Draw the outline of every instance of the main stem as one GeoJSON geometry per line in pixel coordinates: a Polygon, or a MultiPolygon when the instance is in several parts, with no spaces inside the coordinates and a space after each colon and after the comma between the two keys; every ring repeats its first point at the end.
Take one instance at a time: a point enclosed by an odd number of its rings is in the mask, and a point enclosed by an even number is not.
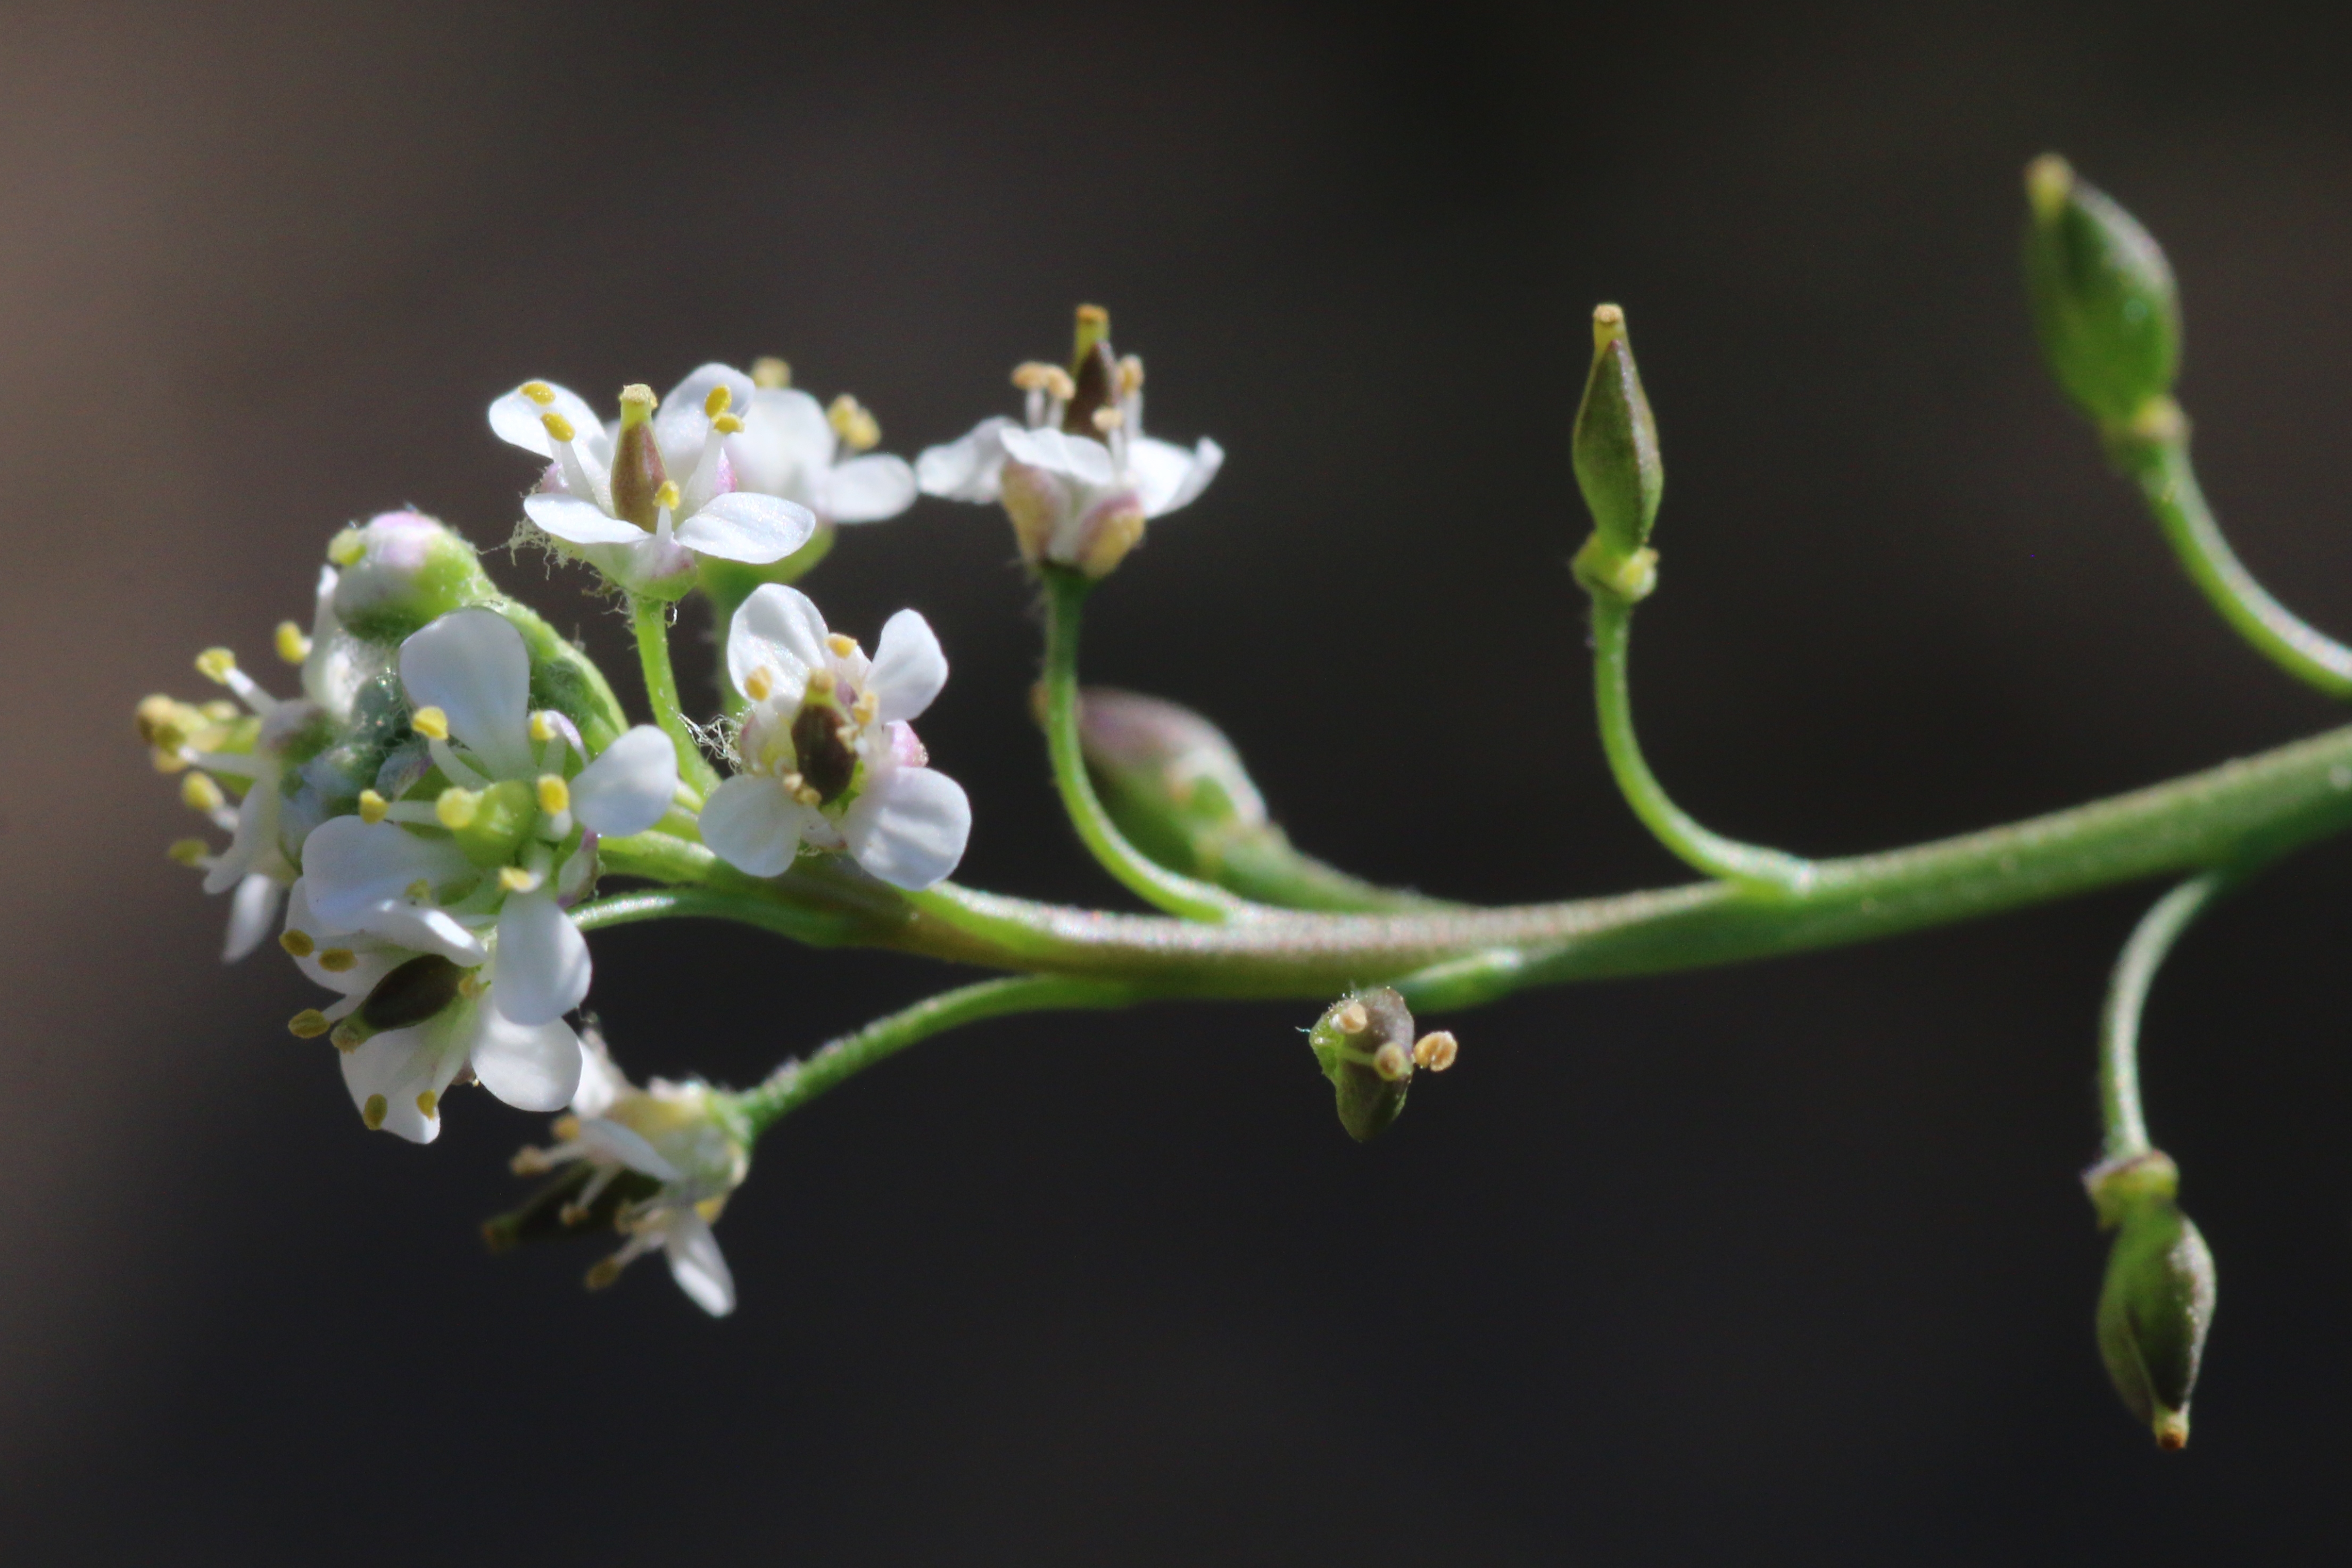
{"type": "Polygon", "coordinates": [[[671,741],[677,756],[680,778],[707,800],[720,780],[688,726],[683,713],[668,643],[670,606],[658,599],[632,595],[629,600],[630,615],[648,698],[659,726],[671,741]]]}
{"type": "Polygon", "coordinates": [[[2234,880],[2220,870],[2196,875],[2174,888],[2147,911],[2129,938],[2116,965],[2102,1013],[2099,1047],[2101,1103],[2105,1134],[2104,1156],[2110,1163],[2147,1153],[2151,1148],[2144,1116],[2139,1085],[2137,1044],[2146,998],[2157,975],[2178,938],[2234,880]]]}
{"type": "Polygon", "coordinates": [[[1651,771],[1640,749],[1632,717],[1629,679],[1631,602],[1602,589],[1592,592],[1591,624],[1595,699],[1601,737],[1609,764],[1628,805],[1666,848],[1702,873],[1782,894],[1803,894],[1813,881],[1813,868],[1808,862],[1776,850],[1739,842],[1706,830],[1675,804],[1651,771]]]}

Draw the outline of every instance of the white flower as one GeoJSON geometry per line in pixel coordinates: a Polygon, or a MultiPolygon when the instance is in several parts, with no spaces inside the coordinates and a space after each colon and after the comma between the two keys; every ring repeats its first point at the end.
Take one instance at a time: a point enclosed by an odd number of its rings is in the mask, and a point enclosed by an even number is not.
{"type": "Polygon", "coordinates": [[[577,1090],[583,1061],[577,1036],[559,1019],[525,1026],[508,1018],[490,998],[493,957],[476,934],[441,910],[419,910],[408,929],[413,946],[364,931],[341,929],[321,918],[310,903],[307,877],[293,886],[280,943],[309,978],[341,995],[331,1007],[298,1015],[292,1027],[305,1038],[327,1032],[341,1051],[345,1085],[367,1125],[421,1144],[432,1142],[440,1130],[440,1103],[450,1083],[470,1074],[499,1100],[520,1109],[543,1112],[563,1105],[577,1090]]]}
{"type": "Polygon", "coordinates": [[[737,490],[779,497],[806,507],[823,523],[850,525],[895,517],[913,503],[918,492],[913,470],[902,457],[869,452],[881,434],[871,414],[845,393],[827,407],[808,393],[783,384],[787,372],[779,361],[756,364],[751,375],[719,363],[702,365],[669,392],[656,421],[656,441],[665,454],[699,450],[709,435],[713,407],[739,412],[740,427],[725,435],[725,454],[737,490]]]}
{"type": "Polygon", "coordinates": [[[725,454],[725,437],[743,426],[715,392],[698,433],[673,419],[674,444],[665,446],[650,389],[638,384],[623,389],[619,425],[610,432],[576,393],[534,380],[499,399],[489,408],[490,424],[504,440],[551,461],[538,491],[525,498],[524,510],[531,522],[632,592],[674,600],[693,585],[697,554],[755,565],[774,562],[796,551],[813,536],[816,520],[805,505],[738,488],[725,454]]]}
{"type": "Polygon", "coordinates": [[[524,1149],[513,1160],[518,1174],[536,1174],[575,1162],[589,1168],[587,1178],[562,1211],[566,1224],[584,1219],[614,1182],[631,1175],[657,1185],[652,1194],[623,1201],[614,1221],[629,1240],[588,1272],[591,1289],[610,1285],[628,1263],[656,1247],[666,1253],[673,1277],[688,1297],[712,1315],[726,1315],[735,1308],[734,1282],[710,1227],[748,1173],[751,1141],[728,1096],[699,1082],[675,1083],[656,1078],[641,1092],[623,1078],[593,1030],[584,1043],[580,1085],[572,1100],[573,1114],[558,1122],[554,1147],[524,1149]]]}
{"type": "Polygon", "coordinates": [[[705,842],[728,862],[754,876],[775,875],[789,867],[801,849],[849,852],[868,873],[909,892],[928,887],[954,871],[970,836],[971,806],[960,785],[930,768],[909,722],[928,708],[944,685],[948,667],[935,635],[919,613],[903,610],[891,618],[870,661],[853,640],[829,632],[814,604],[793,588],[768,583],[751,595],[733,620],[727,650],[730,677],[750,701],[733,746],[742,771],[719,787],[703,808],[700,823],[705,842]]]}
{"type": "Polygon", "coordinates": [[[1191,450],[1144,435],[1142,425],[1143,365],[1139,358],[1114,359],[1107,340],[1108,319],[1090,308],[1080,310],[1080,349],[1076,377],[1055,366],[1030,362],[1016,369],[1013,382],[1026,393],[1025,421],[992,417],[955,442],[926,450],[917,460],[921,490],[948,499],[1002,503],[1013,520],[1024,559],[1076,568],[1097,578],[1108,572],[1141,539],[1146,522],[1186,505],[1202,493],[1223,462],[1222,447],[1205,436],[1191,450]]]}

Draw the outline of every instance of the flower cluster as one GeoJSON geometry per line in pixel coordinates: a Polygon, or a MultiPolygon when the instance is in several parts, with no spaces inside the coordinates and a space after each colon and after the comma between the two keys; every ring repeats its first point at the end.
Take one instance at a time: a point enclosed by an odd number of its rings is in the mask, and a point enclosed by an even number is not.
{"type": "Polygon", "coordinates": [[[453,1086],[471,1083],[527,1112],[572,1107],[554,1148],[527,1153],[522,1166],[565,1172],[567,1224],[595,1212],[630,1238],[595,1279],[658,1247],[689,1296],[715,1313],[731,1309],[734,1291],[709,1226],[747,1168],[751,1137],[732,1094],[700,1082],[634,1087],[571,1019],[591,992],[593,956],[573,910],[594,895],[607,859],[633,843],[714,855],[752,879],[780,876],[804,856],[833,856],[887,887],[919,893],[955,871],[972,826],[965,791],[929,764],[913,727],[943,690],[948,662],[927,620],[910,609],[890,617],[869,654],[790,585],[835,528],[894,517],[922,492],[1003,500],[1026,559],[1104,571],[1139,538],[1141,522],[1196,496],[1219,461],[1213,442],[1190,455],[1140,435],[1140,362],[1111,357],[1098,313],[1084,313],[1073,369],[1017,372],[1031,395],[1026,426],[998,419],[915,465],[881,452],[876,418],[851,396],[820,404],[775,361],[700,366],[659,400],[643,384],[623,388],[613,421],[553,381],[528,380],[488,405],[491,431],[540,461],[516,535],[585,564],[634,606],[658,725],[631,725],[586,656],[490,583],[472,546],[434,518],[402,510],[345,528],[330,541],[308,623],[278,626],[276,651],[299,670],[299,695],[278,698],[220,648],[196,661],[226,695],[203,703],[151,695],[136,716],[156,765],[226,841],[181,840],[172,853],[232,898],[226,956],[243,958],[269,935],[329,998],[291,1019],[292,1033],[335,1045],[348,1092],[367,1128],[432,1143],[453,1086]],[[700,589],[724,635],[724,714],[704,725],[679,712],[662,631],[671,604],[700,589]]]}

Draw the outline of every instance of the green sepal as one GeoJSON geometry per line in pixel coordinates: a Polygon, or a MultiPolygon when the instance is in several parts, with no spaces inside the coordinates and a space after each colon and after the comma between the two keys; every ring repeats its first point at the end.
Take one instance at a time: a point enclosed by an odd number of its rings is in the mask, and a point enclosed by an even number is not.
{"type": "Polygon", "coordinates": [[[2025,270],[2036,328],[2046,362],[2066,396],[2103,427],[2118,431],[2140,418],[2149,404],[2168,396],[2178,373],[2182,329],[2175,279],[2160,247],[2146,229],[2106,195],[2077,178],[2064,160],[2053,154],[2036,160],[2026,172],[2030,220],[2025,241],[2025,270]]]}
{"type": "Polygon", "coordinates": [[[1412,1072],[1413,1018],[1402,997],[1392,988],[1381,987],[1354,992],[1328,1007],[1309,1033],[1309,1044],[1324,1073],[1334,1088],[1338,1115],[1345,1130],[1359,1142],[1367,1142],[1387,1129],[1402,1112],[1412,1072]],[[1341,1024],[1360,1017],[1362,1028],[1349,1030],[1341,1024]],[[1380,1065],[1388,1048],[1389,1072],[1380,1065]]]}
{"type": "Polygon", "coordinates": [[[1573,429],[1570,453],[1578,484],[1601,536],[1614,557],[1631,558],[1647,544],[1662,497],[1663,471],[1656,424],[1635,364],[1620,308],[1604,304],[1594,314],[1595,351],[1573,429]]]}
{"type": "Polygon", "coordinates": [[[386,514],[338,537],[328,552],[340,569],[333,598],[335,615],[347,632],[364,642],[394,645],[449,612],[491,601],[498,591],[481,569],[475,549],[453,529],[420,513],[386,514]]]}

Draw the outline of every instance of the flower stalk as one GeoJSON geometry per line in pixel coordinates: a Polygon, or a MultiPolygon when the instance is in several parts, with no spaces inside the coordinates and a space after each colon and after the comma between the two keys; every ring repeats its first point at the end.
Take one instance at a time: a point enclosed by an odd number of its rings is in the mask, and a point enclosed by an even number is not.
{"type": "Polygon", "coordinates": [[[720,783],[717,772],[700,748],[682,708],[669,644],[670,604],[647,596],[629,595],[627,603],[649,703],[660,728],[670,740],[677,756],[680,778],[706,800],[720,783]]]}

